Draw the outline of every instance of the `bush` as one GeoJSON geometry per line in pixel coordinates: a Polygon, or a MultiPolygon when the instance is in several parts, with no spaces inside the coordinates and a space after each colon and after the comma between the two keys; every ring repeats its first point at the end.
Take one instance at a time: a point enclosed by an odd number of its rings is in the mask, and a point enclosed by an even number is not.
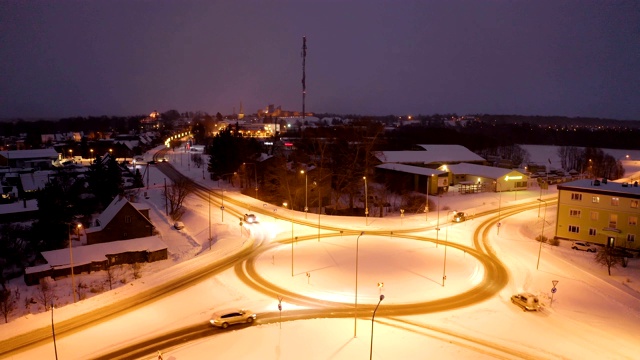
{"type": "Polygon", "coordinates": [[[548,238],[546,236],[542,235],[538,235],[535,239],[539,242],[547,242],[548,238]]]}
{"type": "Polygon", "coordinates": [[[554,238],[556,237],[552,238],[547,241],[548,243],[549,244],[553,246],[559,246],[560,241],[556,238],[554,238]]]}

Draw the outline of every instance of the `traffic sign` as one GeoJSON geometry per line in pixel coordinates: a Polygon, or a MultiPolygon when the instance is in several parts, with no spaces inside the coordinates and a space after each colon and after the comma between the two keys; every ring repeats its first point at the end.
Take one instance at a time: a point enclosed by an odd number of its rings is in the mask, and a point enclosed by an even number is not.
{"type": "Polygon", "coordinates": [[[558,280],[552,280],[553,287],[555,288],[556,286],[559,282],[558,280]]]}
{"type": "Polygon", "coordinates": [[[551,290],[552,293],[556,293],[557,289],[558,288],[553,287],[551,290]]]}

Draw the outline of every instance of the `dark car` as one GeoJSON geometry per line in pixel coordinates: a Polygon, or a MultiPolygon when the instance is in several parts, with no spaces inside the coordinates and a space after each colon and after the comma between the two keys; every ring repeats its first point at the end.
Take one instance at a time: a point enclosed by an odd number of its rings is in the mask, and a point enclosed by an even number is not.
{"type": "Polygon", "coordinates": [[[453,216],[453,221],[456,222],[462,222],[466,220],[466,216],[464,212],[455,212],[453,216]]]}
{"type": "Polygon", "coordinates": [[[257,217],[253,214],[245,214],[243,219],[244,219],[245,222],[249,224],[257,223],[258,221],[257,217]]]}

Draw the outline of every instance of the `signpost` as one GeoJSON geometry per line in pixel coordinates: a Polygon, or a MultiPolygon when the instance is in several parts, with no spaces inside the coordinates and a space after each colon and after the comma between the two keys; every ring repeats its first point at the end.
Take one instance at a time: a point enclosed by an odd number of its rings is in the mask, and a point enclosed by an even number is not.
{"type": "Polygon", "coordinates": [[[553,286],[551,290],[552,293],[550,303],[550,307],[552,307],[553,299],[553,297],[557,290],[556,285],[557,285],[559,281],[557,280],[552,280],[552,284],[553,286]]]}

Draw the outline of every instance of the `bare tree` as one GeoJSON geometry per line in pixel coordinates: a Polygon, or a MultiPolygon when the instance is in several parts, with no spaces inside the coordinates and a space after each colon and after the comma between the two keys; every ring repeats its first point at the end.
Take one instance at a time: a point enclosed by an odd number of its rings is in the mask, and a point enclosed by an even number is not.
{"type": "Polygon", "coordinates": [[[167,188],[163,191],[163,195],[169,203],[169,214],[173,220],[179,220],[184,210],[183,207],[183,203],[185,199],[193,190],[193,184],[190,180],[183,178],[177,179],[179,180],[174,181],[173,185],[167,188]]]}
{"type": "Polygon", "coordinates": [[[113,266],[108,265],[106,269],[105,276],[106,274],[106,279],[109,285],[109,289],[112,290],[113,288],[113,284],[118,276],[118,272],[116,267],[111,267],[113,266]]]}
{"type": "Polygon", "coordinates": [[[623,258],[614,254],[614,248],[605,246],[602,250],[599,250],[596,254],[594,258],[597,263],[603,266],[606,266],[608,270],[608,275],[611,276],[611,268],[617,267],[617,265],[622,263],[623,258]]]}
{"type": "Polygon", "coordinates": [[[17,308],[17,304],[20,297],[20,292],[18,288],[15,288],[15,290],[11,290],[9,287],[5,289],[0,291],[0,314],[2,314],[4,318],[6,323],[8,322],[8,318],[13,312],[17,308]]]}
{"type": "Polygon", "coordinates": [[[48,310],[53,303],[56,298],[54,289],[46,279],[41,279],[39,285],[38,285],[34,294],[34,299],[45,307],[45,310],[48,310]]]}

